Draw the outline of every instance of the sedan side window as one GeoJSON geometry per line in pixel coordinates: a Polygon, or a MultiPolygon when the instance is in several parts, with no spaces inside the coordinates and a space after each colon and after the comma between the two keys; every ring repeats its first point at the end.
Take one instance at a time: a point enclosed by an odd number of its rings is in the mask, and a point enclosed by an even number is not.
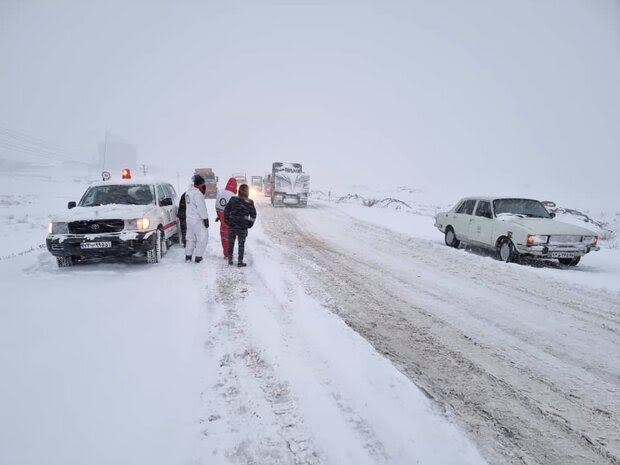
{"type": "Polygon", "coordinates": [[[492,218],[492,214],[490,202],[482,201],[480,201],[477,206],[475,215],[481,217],[492,218]]]}
{"type": "Polygon", "coordinates": [[[473,213],[476,200],[465,200],[458,209],[456,213],[463,214],[471,215],[473,213]]]}

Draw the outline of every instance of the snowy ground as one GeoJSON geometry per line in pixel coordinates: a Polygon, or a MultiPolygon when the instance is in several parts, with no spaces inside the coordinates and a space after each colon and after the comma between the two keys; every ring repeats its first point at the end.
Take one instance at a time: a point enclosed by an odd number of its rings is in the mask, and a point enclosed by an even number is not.
{"type": "Polygon", "coordinates": [[[200,265],[182,263],[183,251],[174,246],[159,265],[100,263],[59,270],[43,244],[50,214],[65,209],[68,200],[78,200],[85,186],[79,169],[5,169],[0,176],[0,290],[4,302],[0,314],[0,412],[0,464],[330,464],[507,464],[555,464],[618,463],[620,455],[620,251],[607,248],[587,256],[575,269],[550,263],[519,265],[500,263],[486,252],[449,249],[433,225],[432,213],[448,204],[402,188],[396,191],[412,208],[362,207],[357,200],[339,203],[315,199],[307,209],[275,209],[258,198],[259,221],[248,237],[248,269],[229,268],[220,256],[217,231],[212,227],[208,259],[200,265]]]}
{"type": "Polygon", "coordinates": [[[265,210],[264,226],[287,252],[287,263],[302,278],[305,288],[321,294],[322,301],[442,405],[471,431],[486,458],[493,463],[581,464],[588,463],[618,463],[620,455],[620,338],[620,255],[614,250],[604,249],[588,256],[575,270],[550,264],[528,265],[503,264],[487,254],[446,248],[439,232],[432,231],[430,217],[358,206],[315,202],[306,210],[265,210]]]}
{"type": "MultiPolygon", "coordinates": [[[[314,206],[329,206],[356,218],[404,235],[411,238],[428,240],[438,245],[444,244],[443,234],[434,227],[434,212],[442,208],[450,208],[450,204],[444,204],[440,207],[424,202],[409,201],[413,207],[409,212],[402,209],[375,207],[371,208],[360,205],[359,202],[347,203],[328,202],[324,200],[319,200],[314,202],[314,206]]],[[[610,244],[605,241],[601,241],[601,251],[591,253],[584,257],[578,266],[569,270],[561,266],[555,261],[528,261],[528,272],[537,273],[542,277],[548,277],[569,283],[582,284],[590,287],[616,291],[620,292],[620,248],[610,248],[610,244]]],[[[597,229],[565,215],[557,220],[574,223],[582,227],[590,227],[594,233],[600,233],[597,229]]],[[[480,250],[468,251],[483,257],[494,258],[492,253],[480,250]]]]}
{"type": "MultiPolygon", "coordinates": [[[[66,201],[79,199],[84,187],[80,173],[23,171],[2,173],[0,291],[3,301],[0,317],[0,412],[0,464],[31,464],[319,464],[484,464],[468,426],[458,427],[449,410],[433,400],[325,304],[323,290],[309,287],[289,262],[285,230],[274,236],[262,224],[277,220],[269,206],[259,206],[260,221],[250,234],[247,269],[230,268],[220,257],[218,235],[213,228],[207,261],[199,265],[182,263],[183,251],[174,246],[161,263],[154,266],[118,263],[83,264],[70,269],[58,269],[43,244],[49,215],[66,207],[66,201]]],[[[303,263],[314,268],[309,255],[303,263]]]]}

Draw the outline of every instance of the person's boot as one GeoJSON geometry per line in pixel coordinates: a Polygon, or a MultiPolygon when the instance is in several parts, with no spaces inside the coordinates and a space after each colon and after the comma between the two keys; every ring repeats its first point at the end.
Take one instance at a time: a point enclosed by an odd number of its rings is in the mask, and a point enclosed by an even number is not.
{"type": "Polygon", "coordinates": [[[195,263],[200,263],[202,261],[202,257],[197,257],[199,256],[195,257],[195,263]]]}
{"type": "Polygon", "coordinates": [[[185,258],[185,262],[191,262],[192,256],[190,255],[186,255],[185,258]]]}
{"type": "Polygon", "coordinates": [[[246,267],[247,265],[246,263],[241,260],[239,260],[237,266],[240,267],[246,267]]]}
{"type": "Polygon", "coordinates": [[[233,259],[230,257],[228,257],[228,263],[229,265],[233,265],[233,259]]]}

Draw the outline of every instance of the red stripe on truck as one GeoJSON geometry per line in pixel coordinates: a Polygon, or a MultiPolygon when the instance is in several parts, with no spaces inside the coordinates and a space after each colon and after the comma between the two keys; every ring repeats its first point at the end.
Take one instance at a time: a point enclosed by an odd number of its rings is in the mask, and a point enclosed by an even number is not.
{"type": "Polygon", "coordinates": [[[163,226],[164,231],[165,230],[170,228],[176,225],[177,223],[176,219],[175,221],[169,223],[163,226]]]}

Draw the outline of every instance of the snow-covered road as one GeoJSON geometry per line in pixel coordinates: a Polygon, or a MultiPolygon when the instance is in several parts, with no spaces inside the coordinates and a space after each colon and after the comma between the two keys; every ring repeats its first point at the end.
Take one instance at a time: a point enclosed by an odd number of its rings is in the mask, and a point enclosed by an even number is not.
{"type": "MultiPolygon", "coordinates": [[[[433,241],[395,233],[360,220],[326,203],[315,203],[308,210],[262,208],[262,223],[267,235],[283,250],[286,266],[294,270],[307,292],[318,296],[320,302],[342,318],[437,401],[468,431],[491,463],[532,464],[556,464],[619,463],[620,452],[620,293],[567,283],[552,276],[543,276],[532,267],[501,263],[491,258],[451,249],[433,241]]],[[[558,269],[558,273],[578,272],[558,269]]]]}
{"type": "MultiPolygon", "coordinates": [[[[298,464],[485,464],[475,444],[427,396],[364,339],[321,303],[323,291],[305,286],[288,265],[289,257],[280,245],[281,235],[269,236],[260,223],[249,233],[247,270],[229,267],[221,257],[217,231],[212,227],[207,259],[202,264],[184,263],[182,249],[173,246],[160,264],[91,263],[60,270],[46,249],[28,249],[34,239],[45,236],[45,224],[27,223],[30,234],[22,236],[7,228],[1,232],[10,239],[8,254],[0,261],[2,308],[0,315],[0,464],[41,465],[116,465],[146,463],[151,465],[298,464]]],[[[271,221],[271,206],[260,209],[265,221],[271,221]]]]}
{"type": "Polygon", "coordinates": [[[22,180],[6,175],[1,208],[0,316],[0,464],[40,465],[107,464],[195,465],[240,464],[484,464],[504,464],[616,464],[620,455],[620,294],[616,288],[603,289],[595,283],[614,281],[615,254],[588,257],[575,269],[542,268],[499,263],[491,257],[445,247],[423,216],[314,202],[306,209],[277,209],[258,201],[259,220],[250,233],[247,246],[248,269],[229,267],[220,255],[218,231],[212,227],[207,259],[199,265],[183,263],[183,250],[175,245],[159,264],[92,263],[59,270],[51,254],[37,246],[44,240],[47,215],[78,196],[84,186],[77,182],[61,182],[60,175],[41,179],[28,199],[17,194],[22,180]],[[389,216],[390,229],[379,226],[389,216]]]}

